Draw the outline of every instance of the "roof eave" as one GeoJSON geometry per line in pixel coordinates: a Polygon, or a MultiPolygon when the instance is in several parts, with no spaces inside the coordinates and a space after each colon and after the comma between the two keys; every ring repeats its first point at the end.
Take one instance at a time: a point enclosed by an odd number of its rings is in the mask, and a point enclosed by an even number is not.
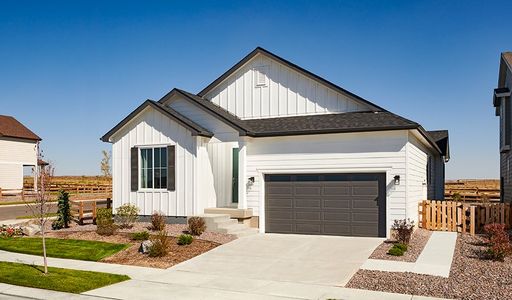
{"type": "Polygon", "coordinates": [[[331,129],[307,130],[303,130],[282,132],[264,132],[260,133],[256,132],[252,132],[248,133],[248,136],[255,137],[265,137],[286,136],[309,135],[322,134],[345,133],[371,132],[376,131],[384,131],[407,130],[416,129],[418,126],[413,125],[409,126],[388,126],[374,127],[362,128],[340,129],[333,128],[331,129]]]}

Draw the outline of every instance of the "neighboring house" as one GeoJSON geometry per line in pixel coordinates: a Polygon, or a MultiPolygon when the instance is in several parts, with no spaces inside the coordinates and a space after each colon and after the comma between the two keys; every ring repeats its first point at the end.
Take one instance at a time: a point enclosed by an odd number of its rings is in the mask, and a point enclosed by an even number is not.
{"type": "Polygon", "coordinates": [[[234,208],[240,212],[252,212],[261,232],[370,236],[386,236],[394,219],[410,218],[417,221],[418,201],[425,199],[444,199],[444,163],[449,160],[448,131],[428,132],[418,124],[388,111],[296,65],[261,48],[257,48],[196,95],[176,88],[157,101],[147,100],[100,139],[113,144],[113,198],[115,207],[128,202],[137,205],[144,216],[159,210],[169,216],[187,216],[201,214],[207,208],[234,208]]]}
{"type": "Polygon", "coordinates": [[[18,191],[23,189],[23,168],[26,166],[36,168],[38,163],[37,151],[38,143],[42,139],[13,117],[0,115],[0,188],[4,192],[10,192],[18,191]]]}
{"type": "Polygon", "coordinates": [[[512,124],[511,96],[512,82],[512,52],[505,52],[501,54],[498,81],[498,86],[494,91],[493,104],[496,109],[495,115],[500,117],[500,140],[499,144],[500,150],[500,179],[501,201],[504,202],[512,202],[512,154],[511,156],[512,124]]]}

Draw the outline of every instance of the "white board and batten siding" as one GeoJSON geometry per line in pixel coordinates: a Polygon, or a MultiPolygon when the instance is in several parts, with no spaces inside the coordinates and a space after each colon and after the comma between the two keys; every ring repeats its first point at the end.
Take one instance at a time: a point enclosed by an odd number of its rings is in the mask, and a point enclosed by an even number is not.
{"type": "Polygon", "coordinates": [[[5,189],[13,189],[17,190],[23,188],[23,165],[32,166],[36,166],[37,162],[37,143],[33,141],[11,138],[0,138],[0,188],[5,189]]]}
{"type": "Polygon", "coordinates": [[[370,109],[366,105],[356,101],[282,64],[261,54],[258,54],[208,93],[203,96],[242,119],[249,119],[275,117],[318,114],[341,112],[366,111],[370,109]],[[260,80],[263,76],[264,80],[260,80]]]}
{"type": "Polygon", "coordinates": [[[247,201],[248,207],[253,208],[254,213],[260,216],[260,226],[265,223],[261,218],[264,211],[264,181],[263,174],[282,173],[385,173],[387,190],[387,225],[389,229],[393,219],[404,219],[406,215],[406,148],[408,136],[407,131],[385,131],[377,133],[350,133],[260,138],[250,140],[247,149],[247,177],[255,177],[255,183],[247,189],[247,201]],[[401,185],[393,185],[393,178],[396,174],[401,177],[401,185]]]}
{"type": "Polygon", "coordinates": [[[168,216],[188,216],[196,213],[194,205],[196,176],[196,165],[197,137],[191,135],[190,131],[178,123],[152,108],[148,107],[112,136],[113,146],[113,202],[114,208],[127,203],[135,204],[139,207],[141,215],[150,215],[157,210],[168,216]],[[175,191],[160,190],[131,192],[130,148],[140,146],[166,146],[175,144],[176,158],[176,186],[175,191]]]}
{"type": "Polygon", "coordinates": [[[231,200],[232,198],[232,149],[238,147],[239,133],[229,125],[208,113],[197,106],[184,99],[180,95],[176,95],[164,102],[170,107],[186,117],[212,132],[215,135],[205,143],[208,154],[210,166],[206,166],[213,173],[213,181],[215,192],[216,203],[217,207],[225,207],[232,206],[231,200]]]}

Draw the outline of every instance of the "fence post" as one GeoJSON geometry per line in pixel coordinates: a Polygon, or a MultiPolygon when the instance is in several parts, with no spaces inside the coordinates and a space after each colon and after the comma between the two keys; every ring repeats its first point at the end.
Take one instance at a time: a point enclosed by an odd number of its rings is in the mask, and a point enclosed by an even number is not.
{"type": "Polygon", "coordinates": [[[462,208],[462,219],[461,217],[462,225],[462,232],[465,233],[466,233],[466,207],[463,203],[462,208]]]}
{"type": "Polygon", "coordinates": [[[443,231],[447,230],[446,225],[447,220],[446,207],[446,203],[444,200],[441,205],[441,219],[442,217],[441,224],[441,230],[443,231]]]}
{"type": "Polygon", "coordinates": [[[430,229],[431,219],[431,214],[430,201],[426,200],[427,201],[423,201],[424,206],[423,208],[425,211],[426,215],[425,226],[424,228],[428,230],[430,229]]]}
{"type": "Polygon", "coordinates": [[[96,224],[96,214],[97,204],[95,200],[92,204],[92,214],[93,224],[96,224]]]}
{"type": "Polygon", "coordinates": [[[83,201],[80,201],[79,204],[79,221],[80,225],[83,225],[83,201]]]}
{"type": "Polygon", "coordinates": [[[470,233],[471,235],[475,235],[475,206],[470,206],[470,233]]]}

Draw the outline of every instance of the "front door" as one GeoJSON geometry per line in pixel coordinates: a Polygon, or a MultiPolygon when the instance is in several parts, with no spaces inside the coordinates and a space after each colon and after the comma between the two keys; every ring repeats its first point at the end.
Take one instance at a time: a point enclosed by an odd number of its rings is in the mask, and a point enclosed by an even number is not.
{"type": "Polygon", "coordinates": [[[238,183],[239,175],[238,177],[239,169],[239,148],[233,148],[232,151],[232,203],[238,203],[238,183]]]}

